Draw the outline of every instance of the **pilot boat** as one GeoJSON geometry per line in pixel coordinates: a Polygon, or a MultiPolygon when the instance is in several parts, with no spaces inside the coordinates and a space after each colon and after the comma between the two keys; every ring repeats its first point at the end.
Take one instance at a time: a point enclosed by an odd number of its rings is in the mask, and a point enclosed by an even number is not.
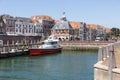
{"type": "Polygon", "coordinates": [[[52,54],[61,52],[61,48],[62,49],[59,44],[59,40],[58,39],[54,39],[50,37],[49,38],[41,42],[41,44],[36,47],[29,48],[29,54],[32,56],[44,54],[52,54]]]}

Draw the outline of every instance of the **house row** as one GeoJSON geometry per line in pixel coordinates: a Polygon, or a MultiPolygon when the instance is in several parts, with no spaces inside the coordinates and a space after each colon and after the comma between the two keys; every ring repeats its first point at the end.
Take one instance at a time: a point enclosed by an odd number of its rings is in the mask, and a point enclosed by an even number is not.
{"type": "Polygon", "coordinates": [[[19,17],[14,17],[7,14],[3,14],[5,15],[0,15],[0,34],[9,35],[14,35],[19,36],[17,35],[30,36],[40,36],[45,35],[45,36],[47,35],[48,37],[48,33],[49,35],[51,31],[50,30],[54,24],[54,22],[52,18],[48,16],[41,16],[43,15],[37,16],[32,16],[31,18],[19,17]]]}
{"type": "Polygon", "coordinates": [[[55,20],[55,24],[51,30],[51,35],[55,36],[55,37],[60,39],[63,40],[94,40],[99,37],[100,40],[106,40],[107,37],[106,36],[107,33],[110,32],[110,28],[109,30],[107,29],[103,26],[95,24],[87,24],[84,22],[76,22],[68,21],[65,16],[64,14],[60,20],[55,20]]]}
{"type": "Polygon", "coordinates": [[[63,40],[71,40],[75,39],[84,40],[94,40],[97,38],[95,37],[100,37],[101,39],[105,39],[106,37],[106,32],[107,32],[111,31],[107,29],[103,26],[95,24],[87,24],[84,22],[76,22],[68,21],[65,15],[66,14],[63,14],[61,19],[60,20],[56,20],[52,19],[52,17],[44,15],[38,15],[29,17],[31,18],[18,17],[14,17],[7,14],[2,14],[4,15],[0,15],[0,34],[9,35],[16,35],[16,36],[20,35],[27,36],[42,36],[47,37],[51,35],[52,35],[57,38],[63,40]]]}

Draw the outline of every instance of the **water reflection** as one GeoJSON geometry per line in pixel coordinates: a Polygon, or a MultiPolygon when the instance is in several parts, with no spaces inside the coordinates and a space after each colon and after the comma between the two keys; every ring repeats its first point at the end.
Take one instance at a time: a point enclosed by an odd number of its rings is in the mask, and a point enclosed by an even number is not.
{"type": "Polygon", "coordinates": [[[5,59],[1,59],[0,62],[0,80],[93,80],[93,64],[95,64],[97,60],[97,52],[89,52],[71,51],[64,51],[60,54],[45,55],[35,56],[31,56],[17,57],[5,59]]]}

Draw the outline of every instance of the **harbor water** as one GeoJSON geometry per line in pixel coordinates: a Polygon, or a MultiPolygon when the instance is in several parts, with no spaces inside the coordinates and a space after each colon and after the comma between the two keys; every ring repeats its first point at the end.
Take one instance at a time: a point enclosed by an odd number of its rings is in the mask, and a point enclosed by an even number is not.
{"type": "Polygon", "coordinates": [[[98,55],[96,51],[95,52],[91,51],[93,52],[88,51],[84,52],[78,51],[62,51],[61,53],[57,54],[45,55],[33,56],[29,56],[13,57],[5,59],[0,59],[0,80],[93,80],[94,72],[93,66],[97,61],[97,55],[98,55]]]}

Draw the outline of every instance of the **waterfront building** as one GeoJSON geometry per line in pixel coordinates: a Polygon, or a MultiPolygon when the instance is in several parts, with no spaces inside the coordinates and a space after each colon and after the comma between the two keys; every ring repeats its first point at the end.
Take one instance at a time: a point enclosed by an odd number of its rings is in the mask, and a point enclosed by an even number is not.
{"type": "Polygon", "coordinates": [[[54,23],[60,22],[60,20],[56,20],[55,18],[54,23]]]}
{"type": "Polygon", "coordinates": [[[106,28],[106,33],[109,33],[111,30],[111,28],[106,28]]]}
{"type": "Polygon", "coordinates": [[[1,31],[7,34],[7,35],[12,34],[13,34],[13,33],[15,29],[15,27],[14,27],[16,19],[14,17],[7,14],[3,14],[2,16],[1,14],[1,27],[2,25],[1,31]]]}
{"type": "Polygon", "coordinates": [[[86,26],[85,34],[86,36],[86,40],[92,40],[92,27],[91,29],[90,24],[86,24],[85,26],[86,26]]]}
{"type": "Polygon", "coordinates": [[[88,28],[88,32],[87,39],[90,40],[95,40],[97,33],[97,24],[86,24],[87,30],[88,28]]]}
{"type": "Polygon", "coordinates": [[[46,38],[47,37],[51,35],[51,30],[54,25],[54,20],[49,16],[42,15],[39,15],[35,16],[31,16],[31,20],[34,22],[38,22],[42,25],[43,29],[43,34],[46,38]]]}
{"type": "Polygon", "coordinates": [[[106,35],[106,31],[104,27],[105,26],[98,25],[97,28],[97,36],[95,37],[100,37],[101,40],[104,40],[106,35]]]}
{"type": "Polygon", "coordinates": [[[18,35],[31,36],[39,36],[37,35],[41,36],[42,34],[42,25],[41,24],[37,22],[33,23],[30,18],[16,17],[15,28],[15,34],[18,35]]]}
{"type": "Polygon", "coordinates": [[[42,24],[41,24],[37,22],[35,22],[33,23],[30,18],[18,17],[14,17],[7,14],[2,14],[4,15],[0,15],[0,34],[4,35],[2,34],[7,35],[14,35],[18,36],[16,35],[29,36],[42,36],[43,31],[42,24]]]}
{"type": "Polygon", "coordinates": [[[5,24],[3,20],[3,15],[0,15],[0,35],[6,34],[5,24]]]}
{"type": "Polygon", "coordinates": [[[102,41],[104,37],[105,39],[105,31],[103,26],[95,24],[86,24],[86,26],[88,30],[86,33],[88,32],[87,38],[88,36],[87,40],[94,40],[98,37],[100,37],[100,38],[102,41]]]}
{"type": "Polygon", "coordinates": [[[35,27],[35,35],[42,36],[43,36],[43,25],[41,23],[37,22],[34,23],[35,27]]]}
{"type": "Polygon", "coordinates": [[[83,22],[78,22],[68,21],[65,16],[64,13],[61,19],[59,20],[55,20],[53,19],[49,16],[43,15],[31,16],[31,18],[18,17],[14,17],[7,14],[3,14],[5,15],[0,15],[0,34],[9,35],[15,35],[32,36],[43,36],[45,38],[51,35],[55,35],[57,37],[61,39],[68,40],[95,40],[97,36],[98,37],[99,37],[103,40],[107,39],[106,38],[106,33],[108,30],[109,29],[105,29],[104,26],[103,26],[96,24],[87,24],[83,22]]]}
{"type": "Polygon", "coordinates": [[[80,40],[94,40],[97,38],[95,37],[100,37],[101,40],[104,40],[106,38],[106,34],[105,30],[107,29],[103,28],[105,27],[100,25],[94,24],[89,24],[83,23],[80,27],[80,40]]]}
{"type": "Polygon", "coordinates": [[[56,22],[56,23],[53,27],[51,31],[52,34],[50,35],[52,35],[56,38],[60,39],[61,40],[72,40],[74,36],[74,32],[72,26],[71,26],[69,21],[68,21],[64,15],[63,13],[62,19],[61,17],[60,21],[56,22]]]}
{"type": "Polygon", "coordinates": [[[82,23],[79,30],[80,36],[80,40],[86,40],[87,36],[87,35],[86,31],[87,33],[86,23],[82,23]]]}
{"type": "Polygon", "coordinates": [[[74,30],[74,40],[79,40],[80,38],[80,26],[81,26],[83,22],[74,22],[70,21],[70,24],[74,30]]]}
{"type": "MultiPolygon", "coordinates": [[[[105,36],[106,32],[105,30],[107,29],[103,28],[105,27],[100,25],[94,24],[87,24],[83,22],[69,22],[73,29],[73,37],[71,37],[75,40],[88,40],[92,41],[90,40],[95,40],[97,36],[98,37],[100,34],[101,36],[101,38],[104,39],[107,37],[105,36]]],[[[60,20],[54,20],[55,24],[56,23],[60,22],[60,20]]]]}

